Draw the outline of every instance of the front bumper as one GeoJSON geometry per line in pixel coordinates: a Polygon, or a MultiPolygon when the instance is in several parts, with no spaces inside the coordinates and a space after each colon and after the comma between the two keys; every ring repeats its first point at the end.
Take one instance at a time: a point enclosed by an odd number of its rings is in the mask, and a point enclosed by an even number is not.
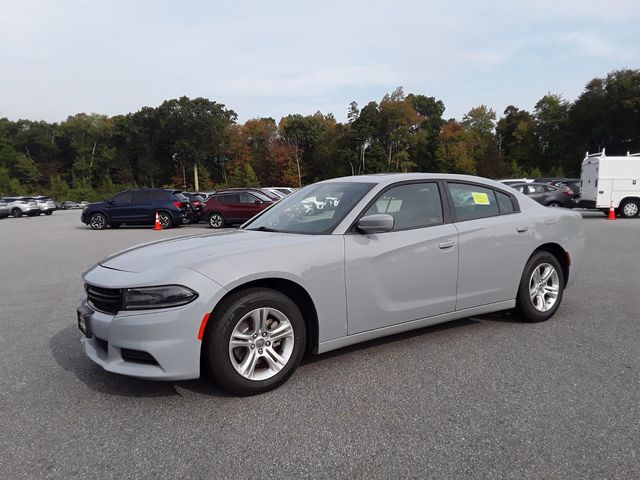
{"type": "MultiPolygon", "coordinates": [[[[198,332],[203,318],[226,292],[222,287],[199,273],[188,269],[181,269],[182,276],[173,271],[174,283],[187,285],[200,295],[195,301],[182,307],[141,311],[121,311],[114,315],[98,311],[87,303],[87,297],[83,295],[81,304],[93,310],[90,320],[91,337],[82,337],[81,343],[87,356],[106,371],[151,380],[181,380],[198,378],[200,374],[200,364],[201,342],[198,338],[198,332]],[[153,361],[140,361],[131,355],[131,351],[145,354],[153,361]]],[[[124,281],[130,287],[148,285],[152,283],[142,280],[143,274],[118,271],[97,266],[85,275],[85,280],[90,284],[107,288],[125,288],[124,281]]],[[[154,284],[166,284],[170,282],[155,280],[154,284]]]]}

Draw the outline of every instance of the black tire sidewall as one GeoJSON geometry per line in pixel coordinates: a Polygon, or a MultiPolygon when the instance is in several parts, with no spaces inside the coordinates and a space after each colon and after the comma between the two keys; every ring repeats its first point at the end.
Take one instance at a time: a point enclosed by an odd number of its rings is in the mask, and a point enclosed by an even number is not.
{"type": "Polygon", "coordinates": [[[224,300],[213,312],[206,328],[203,340],[204,362],[210,374],[221,387],[235,394],[244,395],[253,395],[262,393],[276,388],[282,384],[294,373],[304,354],[306,343],[306,329],[304,319],[297,305],[288,297],[280,292],[266,288],[252,288],[237,293],[224,300]],[[234,368],[229,357],[228,345],[232,331],[243,316],[255,309],[263,307],[269,307],[277,309],[287,316],[292,325],[294,332],[294,349],[287,365],[276,375],[268,379],[260,381],[251,381],[241,376],[234,368]]]}
{"type": "Polygon", "coordinates": [[[22,215],[22,211],[18,208],[14,208],[12,211],[12,216],[13,214],[14,218],[20,218],[22,215]]]}
{"type": "Polygon", "coordinates": [[[526,265],[520,282],[516,304],[516,310],[521,315],[522,319],[528,322],[540,322],[548,320],[554,315],[561,304],[565,285],[564,273],[558,259],[551,253],[544,251],[537,251],[531,256],[526,265]],[[534,270],[542,263],[549,263],[555,268],[558,274],[560,282],[558,297],[554,306],[548,312],[540,312],[532,304],[529,294],[529,280],[534,270]]]}

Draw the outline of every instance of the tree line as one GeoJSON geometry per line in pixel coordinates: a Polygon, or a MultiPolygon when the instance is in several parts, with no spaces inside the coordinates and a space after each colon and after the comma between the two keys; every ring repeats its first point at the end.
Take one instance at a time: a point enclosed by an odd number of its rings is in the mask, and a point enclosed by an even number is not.
{"type": "Polygon", "coordinates": [[[361,106],[354,102],[349,105],[347,122],[337,122],[332,114],[288,115],[276,122],[274,118],[256,118],[239,125],[235,111],[210,99],[182,97],[165,101],[157,107],[145,107],[134,113],[112,116],[78,113],[57,124],[41,121],[0,119],[0,195],[45,193],[59,200],[98,200],[129,186],[196,188],[195,165],[199,190],[208,190],[224,186],[303,185],[327,178],[368,173],[421,171],[472,174],[494,178],[578,175],[585,152],[606,149],[609,155],[640,151],[640,70],[611,71],[605,78],[595,78],[587,83],[581,95],[572,103],[551,92],[540,99],[531,112],[509,104],[499,119],[493,110],[482,105],[473,108],[460,119],[444,118],[445,106],[441,100],[421,94],[405,94],[401,86],[379,100],[361,106]]]}

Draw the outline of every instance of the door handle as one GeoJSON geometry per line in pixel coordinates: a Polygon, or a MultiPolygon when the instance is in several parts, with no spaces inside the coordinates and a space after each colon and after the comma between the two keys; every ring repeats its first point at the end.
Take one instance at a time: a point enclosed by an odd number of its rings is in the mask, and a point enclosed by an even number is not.
{"type": "Polygon", "coordinates": [[[520,233],[526,233],[529,229],[529,227],[527,226],[517,226],[516,229],[517,232],[520,233]]]}
{"type": "Polygon", "coordinates": [[[455,244],[455,242],[453,241],[447,241],[443,242],[440,242],[438,245],[440,249],[444,249],[443,250],[452,248],[455,244]]]}

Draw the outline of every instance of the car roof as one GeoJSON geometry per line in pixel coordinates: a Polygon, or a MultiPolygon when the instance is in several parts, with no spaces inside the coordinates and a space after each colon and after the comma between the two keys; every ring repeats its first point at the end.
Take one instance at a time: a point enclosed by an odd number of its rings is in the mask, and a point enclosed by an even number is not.
{"type": "Polygon", "coordinates": [[[428,180],[455,180],[463,182],[469,182],[484,183],[495,187],[504,189],[507,185],[488,178],[476,176],[457,174],[431,173],[380,173],[378,174],[371,174],[342,177],[323,181],[318,183],[350,182],[365,183],[371,183],[381,185],[387,185],[405,181],[428,180]]]}

